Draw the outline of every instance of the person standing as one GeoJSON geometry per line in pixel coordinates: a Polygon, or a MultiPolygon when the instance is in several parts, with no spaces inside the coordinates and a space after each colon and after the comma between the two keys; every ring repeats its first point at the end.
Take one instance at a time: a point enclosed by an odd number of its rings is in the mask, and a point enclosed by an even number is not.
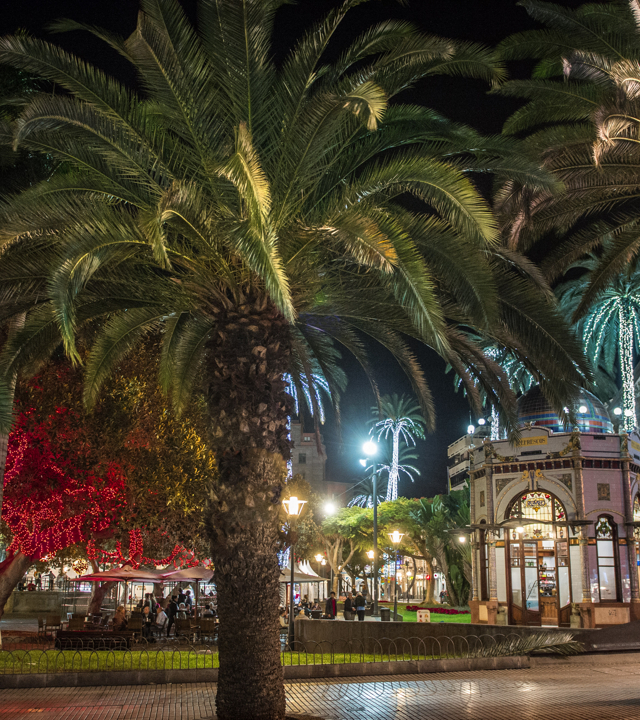
{"type": "Polygon", "coordinates": [[[366,601],[360,590],[355,598],[354,602],[359,621],[364,621],[365,617],[366,605],[366,601]]]}
{"type": "Polygon", "coordinates": [[[344,610],[343,612],[345,620],[352,620],[353,618],[352,614],[354,609],[352,593],[348,591],[345,601],[344,606],[344,610]]]}
{"type": "Polygon", "coordinates": [[[327,599],[325,607],[325,614],[332,619],[335,619],[337,614],[337,604],[335,594],[336,593],[332,591],[327,599]]]}
{"type": "Polygon", "coordinates": [[[193,599],[191,595],[191,591],[190,590],[186,590],[184,602],[187,608],[187,613],[190,617],[193,613],[193,599]]]}
{"type": "Polygon", "coordinates": [[[167,637],[169,637],[171,629],[175,621],[178,610],[177,596],[173,595],[166,610],[167,618],[168,616],[167,631],[167,637]]]}

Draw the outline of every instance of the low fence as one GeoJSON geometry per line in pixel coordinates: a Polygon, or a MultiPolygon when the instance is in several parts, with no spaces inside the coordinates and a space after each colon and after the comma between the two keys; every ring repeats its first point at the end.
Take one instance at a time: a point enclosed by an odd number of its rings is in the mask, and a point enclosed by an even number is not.
{"type": "MultiPolygon", "coordinates": [[[[116,649],[101,638],[78,644],[72,650],[56,649],[51,638],[5,639],[0,652],[0,675],[45,675],[71,673],[145,672],[171,670],[198,670],[218,668],[218,651],[215,645],[194,643],[185,638],[176,638],[161,644],[151,644],[140,638],[131,648],[116,649]]],[[[573,642],[570,634],[565,637],[542,633],[527,647],[521,635],[510,633],[501,635],[473,635],[432,638],[417,637],[374,640],[368,639],[366,649],[363,640],[308,642],[295,642],[281,652],[284,667],[304,666],[412,662],[431,660],[464,660],[521,656],[531,652],[566,652],[573,642]]],[[[579,651],[578,643],[573,643],[573,651],[579,651]]]]}

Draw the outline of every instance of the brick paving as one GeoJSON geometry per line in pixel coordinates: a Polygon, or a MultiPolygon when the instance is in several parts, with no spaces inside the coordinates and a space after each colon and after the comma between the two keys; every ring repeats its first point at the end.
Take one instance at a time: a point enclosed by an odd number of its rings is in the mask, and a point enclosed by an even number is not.
{"type": "MultiPolygon", "coordinates": [[[[487,671],[397,676],[385,678],[340,678],[329,680],[287,681],[288,712],[295,714],[311,714],[331,720],[352,720],[356,717],[371,720],[473,720],[481,717],[494,720],[640,720],[640,664],[607,666],[557,666],[523,670],[487,671]]],[[[173,685],[0,690],[0,720],[36,718],[43,720],[204,720],[214,716],[215,685],[206,684],[173,685]]]]}

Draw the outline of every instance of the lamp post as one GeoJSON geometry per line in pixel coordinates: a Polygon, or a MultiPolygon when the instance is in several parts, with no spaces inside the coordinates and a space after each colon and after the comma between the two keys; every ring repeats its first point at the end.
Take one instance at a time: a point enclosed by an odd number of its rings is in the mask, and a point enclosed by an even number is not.
{"type": "MultiPolygon", "coordinates": [[[[378,502],[377,495],[377,466],[374,460],[373,467],[372,481],[373,499],[373,580],[374,584],[373,601],[374,606],[373,609],[372,617],[379,617],[378,604],[378,553],[377,530],[377,506],[378,502]]],[[[377,454],[377,446],[375,442],[371,441],[366,441],[363,446],[363,450],[365,454],[365,466],[368,459],[377,454]]]]}
{"type": "Polygon", "coordinates": [[[399,546],[404,534],[396,530],[388,534],[395,549],[394,578],[394,621],[396,620],[397,614],[398,591],[397,588],[397,571],[399,555],[399,546]]]}
{"type": "Polygon", "coordinates": [[[289,529],[291,537],[290,554],[290,560],[291,574],[290,579],[291,583],[290,602],[289,617],[288,644],[291,651],[293,649],[294,635],[294,550],[295,546],[293,530],[294,524],[301,513],[304,505],[307,501],[300,501],[296,496],[292,496],[287,500],[282,501],[289,519],[289,529]]]}

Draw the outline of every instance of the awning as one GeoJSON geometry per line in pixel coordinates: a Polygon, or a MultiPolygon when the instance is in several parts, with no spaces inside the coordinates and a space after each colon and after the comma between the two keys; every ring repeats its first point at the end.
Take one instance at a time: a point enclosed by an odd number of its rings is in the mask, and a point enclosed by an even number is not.
{"type": "MultiPolygon", "coordinates": [[[[310,575],[294,568],[294,583],[305,583],[328,582],[328,580],[315,575],[310,575]]],[[[289,567],[281,568],[280,577],[280,583],[289,583],[291,580],[291,570],[289,567]]]]}
{"type": "Polygon", "coordinates": [[[85,575],[75,578],[70,582],[97,582],[104,581],[127,582],[156,583],[162,583],[165,579],[159,571],[151,571],[140,569],[133,569],[130,565],[119,568],[113,568],[109,570],[85,575]]]}
{"type": "Polygon", "coordinates": [[[190,581],[200,581],[209,582],[213,576],[213,569],[200,566],[195,566],[197,567],[185,568],[168,572],[164,571],[162,573],[163,579],[167,581],[185,582],[190,581]]]}

